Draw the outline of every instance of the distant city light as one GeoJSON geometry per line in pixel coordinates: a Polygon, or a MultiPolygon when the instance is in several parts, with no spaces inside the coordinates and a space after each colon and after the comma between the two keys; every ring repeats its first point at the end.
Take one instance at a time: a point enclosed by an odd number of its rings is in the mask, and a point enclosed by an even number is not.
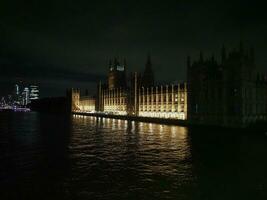
{"type": "Polygon", "coordinates": [[[0,104],[0,110],[6,109],[10,109],[16,111],[30,111],[28,110],[30,109],[26,108],[28,104],[35,100],[39,99],[39,87],[36,85],[24,86],[26,85],[15,84],[14,87],[14,89],[12,93],[4,97],[1,97],[0,104]]]}

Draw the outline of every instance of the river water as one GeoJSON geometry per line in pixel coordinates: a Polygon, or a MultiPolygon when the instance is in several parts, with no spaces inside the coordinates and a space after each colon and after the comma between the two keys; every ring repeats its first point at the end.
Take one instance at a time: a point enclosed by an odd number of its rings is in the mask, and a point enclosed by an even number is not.
{"type": "Polygon", "coordinates": [[[225,131],[190,128],[110,119],[99,119],[92,117],[32,113],[0,113],[0,199],[152,199],[263,199],[267,199],[267,136],[263,134],[247,134],[236,131],[229,132],[225,131]]]}

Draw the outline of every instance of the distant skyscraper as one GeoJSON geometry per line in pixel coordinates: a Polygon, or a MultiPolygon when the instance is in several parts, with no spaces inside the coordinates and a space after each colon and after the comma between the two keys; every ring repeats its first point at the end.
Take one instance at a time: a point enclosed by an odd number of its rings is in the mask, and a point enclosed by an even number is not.
{"type": "Polygon", "coordinates": [[[20,94],[19,85],[17,84],[15,84],[13,94],[13,104],[15,105],[19,105],[20,103],[20,94]]]}
{"type": "Polygon", "coordinates": [[[1,107],[5,107],[6,106],[5,97],[1,97],[0,106],[1,107]]]}
{"type": "Polygon", "coordinates": [[[22,93],[22,105],[26,105],[30,103],[30,100],[29,95],[30,97],[30,92],[28,87],[25,87],[22,93]]]}
{"type": "Polygon", "coordinates": [[[17,84],[15,84],[14,91],[15,95],[19,95],[19,85],[17,84]]]}
{"type": "Polygon", "coordinates": [[[30,96],[29,97],[30,101],[39,99],[39,87],[35,85],[30,85],[30,95],[29,93],[30,96]]]}

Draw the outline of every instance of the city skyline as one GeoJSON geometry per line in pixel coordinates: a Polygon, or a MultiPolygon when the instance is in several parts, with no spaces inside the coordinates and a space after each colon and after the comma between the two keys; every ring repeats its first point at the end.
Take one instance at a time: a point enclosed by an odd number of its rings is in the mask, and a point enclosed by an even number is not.
{"type": "Polygon", "coordinates": [[[40,99],[40,95],[39,86],[37,85],[31,84],[27,84],[20,82],[13,85],[13,89],[9,91],[9,93],[3,96],[0,96],[0,109],[11,109],[24,108],[28,107],[31,102],[32,104],[32,102],[40,99]]]}
{"type": "Polygon", "coordinates": [[[193,59],[198,57],[201,50],[206,58],[214,52],[215,57],[219,56],[217,52],[223,43],[230,50],[242,40],[249,46],[254,46],[257,56],[256,60],[258,68],[266,72],[266,53],[267,45],[265,37],[266,33],[266,14],[263,9],[265,7],[257,3],[244,1],[228,3],[224,1],[213,2],[209,1],[201,2],[169,1],[164,4],[156,1],[136,2],[126,2],[114,1],[101,4],[97,3],[72,2],[58,1],[48,1],[35,3],[31,2],[27,6],[16,1],[11,4],[7,2],[1,2],[3,9],[1,13],[2,19],[0,26],[1,44],[0,63],[2,71],[1,76],[0,92],[5,94],[7,86],[13,84],[19,80],[37,81],[42,89],[44,96],[51,96],[64,95],[66,88],[73,86],[95,89],[95,84],[99,79],[103,79],[106,72],[106,65],[109,59],[115,56],[126,58],[130,70],[136,69],[140,71],[145,65],[147,52],[150,52],[154,66],[155,76],[159,81],[170,80],[168,81],[186,80],[186,56],[191,55],[193,59]]]}

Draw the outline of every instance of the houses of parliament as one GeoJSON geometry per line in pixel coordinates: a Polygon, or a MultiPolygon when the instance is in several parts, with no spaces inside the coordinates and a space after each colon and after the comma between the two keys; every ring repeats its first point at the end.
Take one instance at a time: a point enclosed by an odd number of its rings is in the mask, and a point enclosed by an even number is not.
{"type": "Polygon", "coordinates": [[[74,89],[68,90],[68,95],[72,112],[97,113],[116,115],[127,115],[139,117],[159,118],[185,120],[190,124],[207,125],[229,127],[245,127],[258,121],[267,121],[267,77],[259,72],[256,67],[253,47],[246,50],[241,42],[238,48],[227,52],[226,48],[222,46],[221,53],[221,60],[217,61],[213,56],[205,59],[201,52],[198,60],[192,61],[189,56],[187,59],[187,82],[182,82],[177,84],[159,85],[155,84],[152,62],[150,56],[148,56],[143,73],[136,72],[127,74],[127,65],[126,60],[121,61],[115,58],[109,62],[108,71],[108,76],[106,82],[97,84],[97,94],[94,96],[82,96],[79,89],[74,89]]]}

